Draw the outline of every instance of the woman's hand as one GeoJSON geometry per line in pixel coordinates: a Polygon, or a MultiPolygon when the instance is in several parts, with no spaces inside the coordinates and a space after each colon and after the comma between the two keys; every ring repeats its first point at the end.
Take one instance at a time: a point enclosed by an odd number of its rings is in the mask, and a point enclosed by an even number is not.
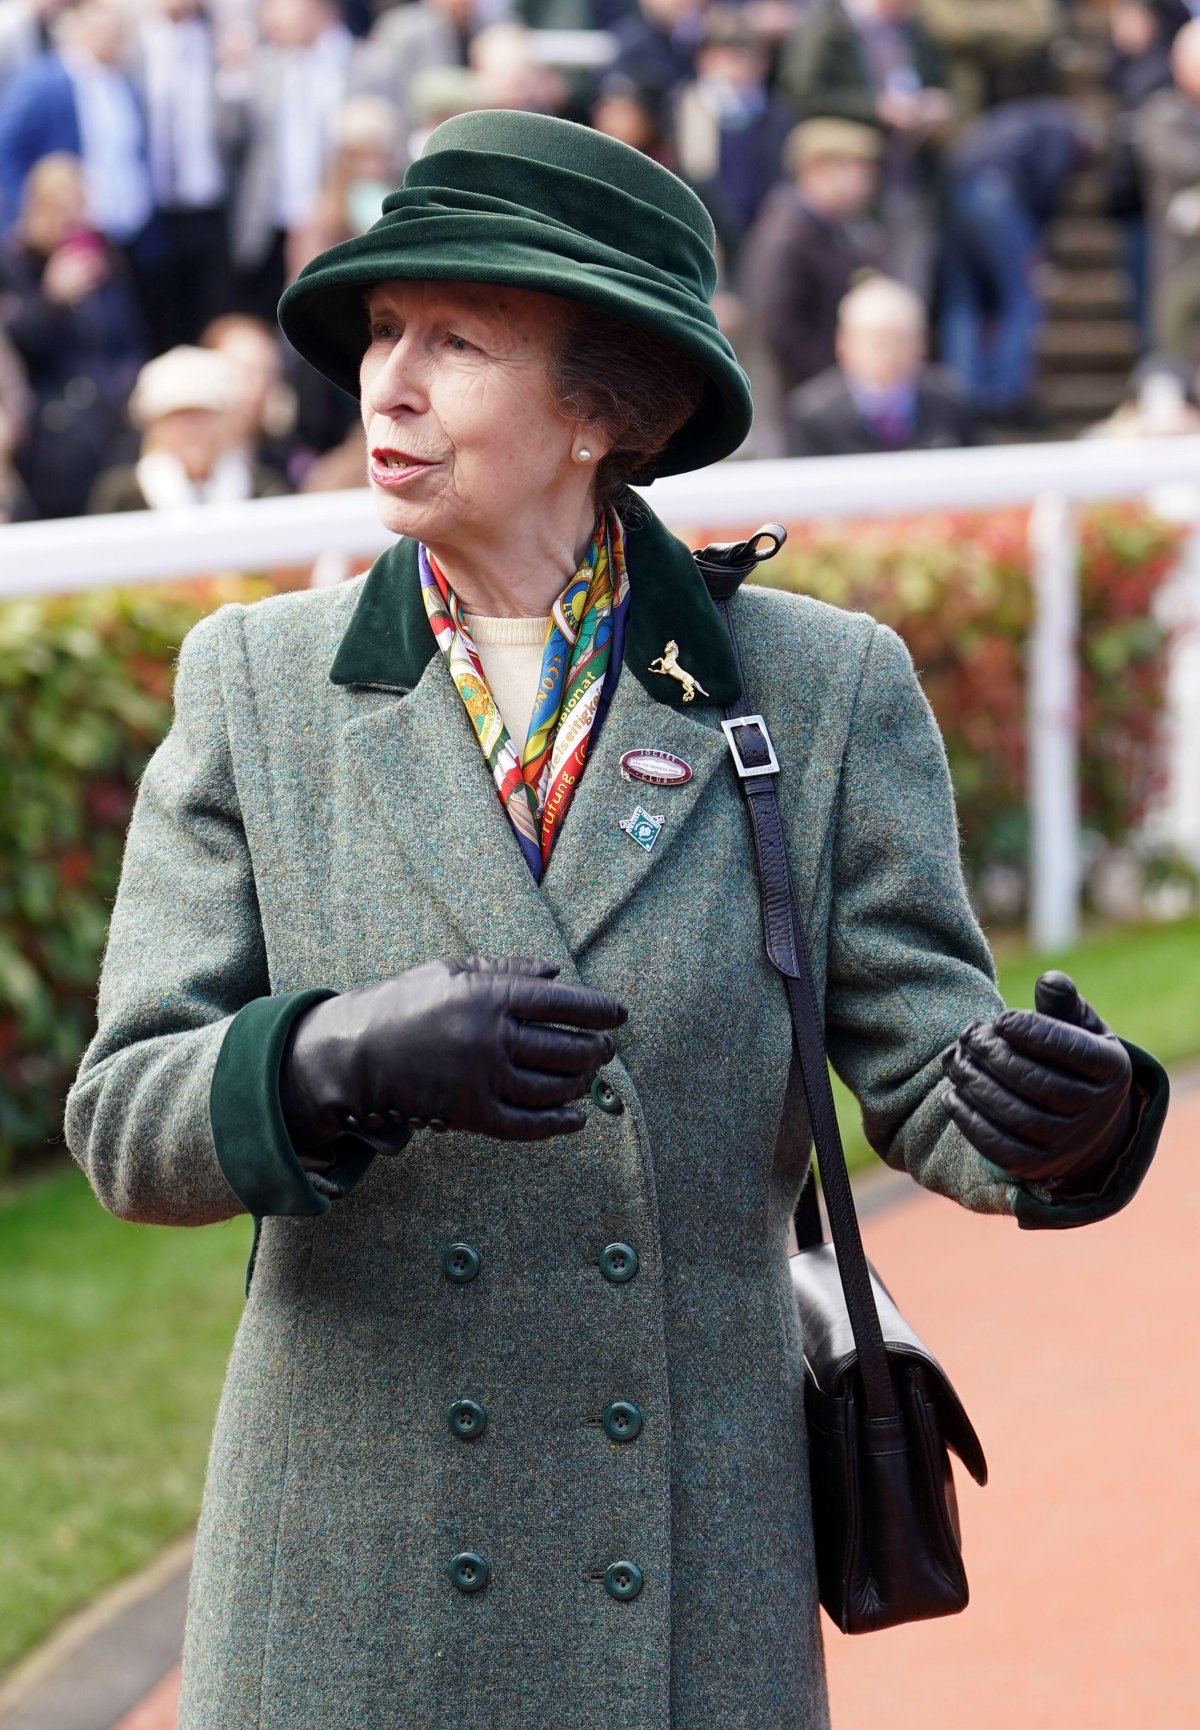
{"type": "Polygon", "coordinates": [[[1133,1130],[1132,1063],[1123,1045],[1063,972],[1048,972],[1037,979],[1034,1010],[1006,1010],[989,1023],[971,1023],[944,1056],[942,1065],[954,1084],[944,1097],[949,1114],[973,1146],[993,1163],[1021,1181],[1038,1183],[1051,1191],[1089,1179],[1101,1182],[1133,1130]]]}
{"type": "Polygon", "coordinates": [[[280,1065],[280,1102],[293,1145],[303,1158],[348,1132],[358,1134],[380,1152],[402,1145],[413,1128],[456,1129],[507,1139],[542,1139],[577,1131],[586,1123],[584,1112],[570,1103],[585,1094],[597,1070],[614,1055],[615,1045],[608,1031],[626,1021],[627,1011],[616,999],[588,987],[557,982],[558,967],[525,959],[437,959],[377,984],[353,990],[310,1006],[292,1026],[280,1065]]]}

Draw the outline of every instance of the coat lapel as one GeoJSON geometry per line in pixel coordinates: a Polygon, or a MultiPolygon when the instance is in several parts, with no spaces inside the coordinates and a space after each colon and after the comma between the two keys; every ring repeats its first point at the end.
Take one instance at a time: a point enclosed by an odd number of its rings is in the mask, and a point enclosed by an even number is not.
{"type": "Polygon", "coordinates": [[[663,862],[688,823],[702,820],[697,811],[703,794],[728,753],[725,738],[713,709],[702,709],[694,716],[653,700],[627,667],[622,673],[595,750],[589,757],[544,875],[542,892],[570,950],[576,956],[663,862]],[[622,754],[637,747],[653,747],[683,758],[693,772],[684,786],[664,787],[624,779],[619,771],[622,754]],[[666,819],[650,850],[641,846],[618,825],[638,807],[666,819]]]}
{"type": "MultiPolygon", "coordinates": [[[[571,958],[547,902],[533,880],[442,655],[431,659],[415,688],[409,694],[346,723],[341,740],[359,786],[366,789],[375,817],[411,859],[413,870],[461,934],[465,954],[514,955],[557,961],[567,970],[571,958]]],[[[365,884],[362,893],[378,902],[378,884],[365,884]]]]}

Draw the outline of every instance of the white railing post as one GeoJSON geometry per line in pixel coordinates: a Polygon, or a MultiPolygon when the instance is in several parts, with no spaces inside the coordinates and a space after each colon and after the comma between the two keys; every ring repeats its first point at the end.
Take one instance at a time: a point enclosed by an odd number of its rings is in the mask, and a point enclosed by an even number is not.
{"type": "Polygon", "coordinates": [[[1070,946],[1078,936],[1081,881],[1078,764],[1078,532],[1071,504],[1061,492],[1044,492],[1034,500],[1029,525],[1034,613],[1027,658],[1027,750],[1030,827],[1029,892],[1029,936],[1035,951],[1058,950],[1070,946]]]}

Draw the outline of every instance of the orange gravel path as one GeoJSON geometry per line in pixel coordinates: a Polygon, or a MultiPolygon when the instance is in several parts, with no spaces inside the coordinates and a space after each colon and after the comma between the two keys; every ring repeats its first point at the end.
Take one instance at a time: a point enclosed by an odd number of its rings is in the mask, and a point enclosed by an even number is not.
{"type": "Polygon", "coordinates": [[[1154,1164],[1133,1204],[1108,1222],[1064,1232],[1027,1232],[1002,1219],[977,1216],[925,1192],[864,1224],[866,1247],[907,1316],[942,1361],[971,1415],[988,1455],[991,1482],[981,1491],[958,1470],[959,1500],[972,1602],[961,1616],[848,1639],[825,1625],[835,1730],[1200,1730],[1200,1358],[1196,1330],[1200,1228],[1200,1091],[1188,1090],[1173,1103],[1154,1164]]]}

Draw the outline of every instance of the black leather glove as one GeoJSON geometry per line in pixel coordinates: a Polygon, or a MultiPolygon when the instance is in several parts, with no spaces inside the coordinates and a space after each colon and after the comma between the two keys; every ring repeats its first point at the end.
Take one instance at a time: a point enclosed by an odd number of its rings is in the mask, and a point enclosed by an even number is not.
{"type": "Polygon", "coordinates": [[[543,1139],[582,1129],[586,1114],[569,1103],[585,1094],[597,1070],[612,1057],[616,1046],[607,1030],[625,1022],[628,1011],[615,999],[592,988],[557,982],[558,967],[525,959],[437,959],[383,981],[312,1004],[292,1025],[280,1064],[280,1106],[297,1154],[313,1153],[342,1135],[355,1135],[379,1152],[396,1152],[418,1127],[469,1131],[505,1139],[543,1139]]]}
{"type": "Polygon", "coordinates": [[[1132,1064],[1128,1052],[1066,974],[1055,971],[1041,975],[1035,987],[1036,1011],[1007,1009],[990,1022],[970,1024],[943,1057],[944,1068],[954,1084],[944,1097],[949,1114],[978,1152],[1017,1179],[1041,1186],[1051,1193],[1087,1182],[1101,1185],[1133,1132],[1132,1064]]]}

